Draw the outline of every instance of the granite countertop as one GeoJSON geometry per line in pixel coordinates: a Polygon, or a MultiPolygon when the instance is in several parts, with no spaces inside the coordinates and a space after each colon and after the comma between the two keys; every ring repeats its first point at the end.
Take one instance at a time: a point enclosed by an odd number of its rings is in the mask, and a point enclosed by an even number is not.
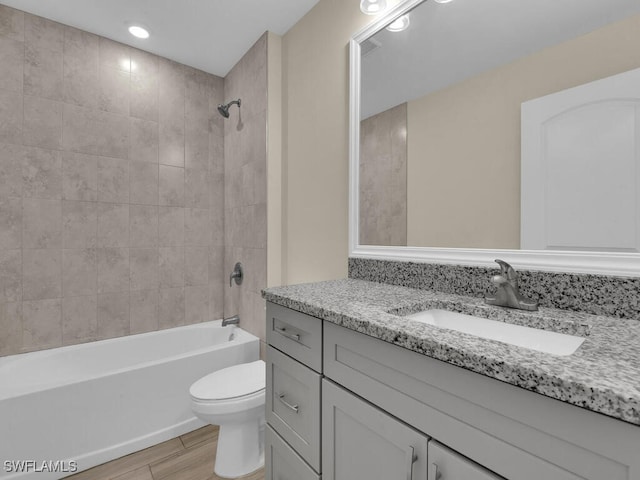
{"type": "Polygon", "coordinates": [[[352,279],[330,281],[270,288],[263,291],[263,297],[268,301],[302,312],[411,350],[525,389],[640,426],[640,321],[590,315],[549,308],[542,308],[534,313],[486,305],[482,299],[441,293],[352,279]],[[408,319],[401,316],[431,308],[437,308],[475,315],[481,317],[582,336],[587,340],[570,356],[557,356],[432,326],[408,319]]]}

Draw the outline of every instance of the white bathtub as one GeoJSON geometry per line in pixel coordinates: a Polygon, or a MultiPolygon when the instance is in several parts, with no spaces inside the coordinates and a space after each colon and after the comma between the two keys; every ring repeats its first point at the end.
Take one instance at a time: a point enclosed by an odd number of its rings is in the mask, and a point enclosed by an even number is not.
{"type": "Polygon", "coordinates": [[[204,425],[190,410],[188,389],[193,382],[206,374],[231,365],[253,361],[259,359],[259,338],[235,327],[221,327],[221,320],[201,324],[0,358],[0,479],[55,479],[70,475],[75,466],[80,471],[180,435],[204,425]]]}

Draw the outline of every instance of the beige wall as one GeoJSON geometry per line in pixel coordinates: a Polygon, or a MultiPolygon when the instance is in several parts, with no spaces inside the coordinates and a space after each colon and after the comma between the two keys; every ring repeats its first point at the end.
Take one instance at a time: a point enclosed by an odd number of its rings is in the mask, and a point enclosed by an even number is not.
{"type": "Polygon", "coordinates": [[[640,67],[640,15],[548,49],[451,87],[409,103],[408,245],[444,247],[520,248],[520,103],[531,99],[635,68],[640,67]]]}
{"type": "Polygon", "coordinates": [[[351,36],[375,18],[360,13],[358,1],[321,0],[312,10],[283,36],[283,187],[284,236],[283,281],[289,284],[344,277],[347,273],[348,243],[348,115],[349,56],[348,43],[351,36]]]}
{"type": "Polygon", "coordinates": [[[223,100],[222,79],[116,42],[0,5],[0,241],[0,355],[10,354],[148,331],[201,321],[222,316],[223,195],[222,124],[215,107],[223,100]]]}

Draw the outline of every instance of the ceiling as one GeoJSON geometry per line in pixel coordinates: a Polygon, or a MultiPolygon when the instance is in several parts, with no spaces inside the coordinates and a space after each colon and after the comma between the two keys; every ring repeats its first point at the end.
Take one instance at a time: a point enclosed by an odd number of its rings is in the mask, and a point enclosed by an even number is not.
{"type": "Polygon", "coordinates": [[[280,35],[284,34],[320,0],[83,0],[0,0],[0,3],[127,44],[199,69],[224,77],[260,36],[267,30],[280,35]],[[140,23],[150,31],[151,37],[145,40],[137,39],[128,33],[129,23],[140,23]]]}

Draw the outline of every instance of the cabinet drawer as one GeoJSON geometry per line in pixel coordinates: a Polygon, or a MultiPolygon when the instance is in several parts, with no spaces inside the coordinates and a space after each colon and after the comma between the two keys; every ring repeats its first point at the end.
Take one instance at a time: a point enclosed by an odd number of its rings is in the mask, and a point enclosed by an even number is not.
{"type": "Polygon", "coordinates": [[[313,471],[296,453],[268,424],[265,431],[265,480],[319,480],[320,476],[313,471]]]}
{"type": "Polygon", "coordinates": [[[473,480],[504,480],[504,478],[500,477],[435,441],[431,440],[428,445],[428,451],[429,467],[427,480],[454,480],[458,479],[473,480]]]}
{"type": "Polygon", "coordinates": [[[320,471],[320,405],[321,376],[317,373],[269,346],[267,352],[267,382],[266,417],[267,421],[316,471],[320,471]]]}
{"type": "Polygon", "coordinates": [[[267,326],[266,333],[267,343],[273,346],[318,372],[322,372],[322,320],[272,303],[267,302],[267,326]]]}

